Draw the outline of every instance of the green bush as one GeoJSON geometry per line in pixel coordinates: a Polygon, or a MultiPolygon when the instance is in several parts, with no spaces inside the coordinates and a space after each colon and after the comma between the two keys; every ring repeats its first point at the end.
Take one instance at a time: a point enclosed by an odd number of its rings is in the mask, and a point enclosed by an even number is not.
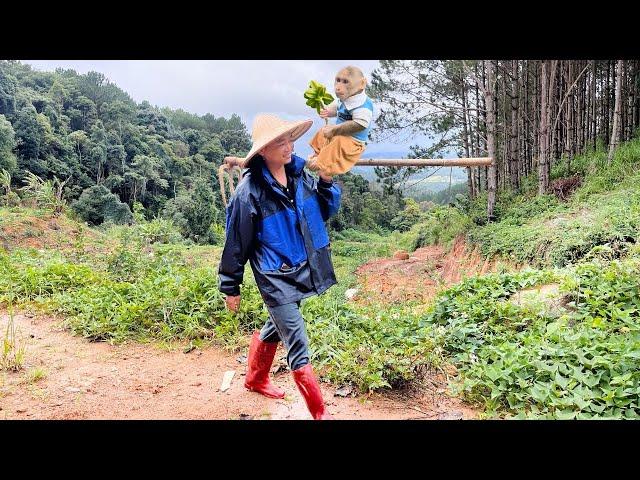
{"type": "Polygon", "coordinates": [[[623,262],[614,261],[609,266],[601,263],[584,263],[571,270],[552,272],[529,271],[513,274],[490,275],[466,280],[443,293],[423,321],[434,326],[434,341],[451,355],[459,369],[460,377],[453,392],[484,405],[490,415],[514,415],[520,418],[531,417],[554,418],[637,418],[640,413],[638,399],[640,376],[638,365],[640,341],[640,261],[636,258],[623,262]],[[516,291],[551,282],[559,282],[565,305],[564,313],[533,306],[519,306],[506,300],[516,291]]]}
{"type": "Polygon", "coordinates": [[[428,369],[440,364],[441,360],[434,348],[434,342],[428,336],[425,330],[419,328],[417,318],[413,315],[380,305],[375,308],[362,311],[346,305],[339,299],[323,296],[308,299],[303,304],[302,312],[307,323],[311,346],[311,361],[324,371],[328,379],[339,385],[350,384],[362,392],[384,389],[405,387],[428,369]]]}
{"type": "Polygon", "coordinates": [[[133,216],[127,204],[120,202],[119,198],[102,185],[95,185],[84,190],[78,199],[72,203],[71,207],[82,219],[92,225],[98,225],[106,221],[118,224],[124,224],[133,222],[133,216]]]}
{"type": "Polygon", "coordinates": [[[408,236],[412,238],[411,251],[424,246],[438,244],[449,246],[454,238],[467,232],[472,225],[470,218],[455,207],[443,206],[438,206],[426,213],[427,219],[411,228],[408,236]]]}

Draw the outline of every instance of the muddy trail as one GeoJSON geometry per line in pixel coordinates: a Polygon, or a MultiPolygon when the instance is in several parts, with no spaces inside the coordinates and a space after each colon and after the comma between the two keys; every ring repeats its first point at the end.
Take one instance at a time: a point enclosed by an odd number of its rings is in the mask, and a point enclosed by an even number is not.
{"type": "MultiPolygon", "coordinates": [[[[441,246],[435,245],[419,248],[410,254],[400,251],[391,258],[373,260],[360,266],[355,273],[359,281],[358,292],[353,296],[353,300],[362,303],[401,303],[412,301],[428,304],[438,292],[468,277],[496,271],[498,263],[487,259],[483,259],[478,249],[470,249],[462,237],[458,237],[448,251],[441,246]]],[[[514,265],[508,265],[512,268],[519,268],[514,265]]],[[[502,264],[506,263],[503,259],[502,264]]]]}
{"type": "MultiPolygon", "coordinates": [[[[246,365],[246,348],[238,353],[231,353],[222,348],[213,346],[184,353],[183,345],[169,350],[157,344],[132,343],[117,345],[100,342],[94,342],[72,335],[62,327],[59,319],[21,312],[13,315],[17,344],[24,347],[24,364],[21,371],[0,371],[0,419],[176,419],[257,420],[261,419],[304,420],[311,417],[284,363],[284,351],[279,347],[273,369],[275,383],[286,390],[287,396],[281,400],[270,399],[246,390],[243,385],[246,365]],[[220,388],[226,372],[234,372],[229,389],[223,392],[220,388]]],[[[323,382],[322,388],[329,412],[337,419],[371,420],[382,419],[461,419],[474,418],[476,413],[446,393],[446,380],[442,374],[434,374],[425,381],[423,387],[410,392],[341,396],[345,392],[323,382]]],[[[4,335],[10,316],[3,310],[0,314],[0,326],[4,335]]]]}

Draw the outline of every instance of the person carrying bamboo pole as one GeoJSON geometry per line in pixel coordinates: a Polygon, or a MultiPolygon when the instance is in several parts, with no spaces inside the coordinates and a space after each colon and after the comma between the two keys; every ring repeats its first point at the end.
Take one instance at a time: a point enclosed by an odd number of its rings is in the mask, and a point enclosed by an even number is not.
{"type": "Polygon", "coordinates": [[[271,316],[261,330],[253,333],[249,350],[245,388],[272,398],[284,398],[285,392],[270,382],[269,373],[279,340],[283,342],[287,352],[287,362],[297,386],[315,420],[331,418],[325,407],[320,387],[309,360],[308,339],[300,307],[301,300],[324,292],[337,282],[331,258],[329,239],[324,223],[339,210],[341,191],[332,178],[320,173],[320,178],[316,179],[304,170],[305,160],[293,154],[293,142],[305,133],[313,124],[312,120],[289,122],[270,114],[256,115],[252,129],[253,146],[241,165],[246,170],[227,206],[226,236],[219,268],[219,290],[226,295],[226,306],[231,311],[238,311],[241,299],[240,292],[245,263],[249,261],[259,290],[271,316]]]}

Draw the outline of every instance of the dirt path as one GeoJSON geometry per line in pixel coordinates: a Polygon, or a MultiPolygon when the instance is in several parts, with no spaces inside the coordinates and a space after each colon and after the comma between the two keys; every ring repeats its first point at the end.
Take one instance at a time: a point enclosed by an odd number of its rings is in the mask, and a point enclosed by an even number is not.
{"type": "MultiPolygon", "coordinates": [[[[311,418],[290,374],[285,370],[275,374],[275,383],[287,390],[285,400],[274,400],[246,390],[243,386],[245,366],[242,353],[230,353],[214,346],[184,354],[182,348],[169,351],[155,344],[133,343],[115,346],[104,343],[89,342],[62,329],[59,321],[49,317],[35,316],[23,312],[13,316],[18,337],[25,347],[24,368],[18,372],[0,371],[0,419],[307,419],[311,418]],[[224,372],[236,371],[230,387],[225,393],[220,391],[224,372]],[[44,373],[42,378],[34,380],[34,372],[44,373]]],[[[407,394],[392,393],[353,397],[335,396],[336,387],[322,383],[323,393],[330,413],[337,419],[460,419],[475,418],[477,413],[446,395],[444,378],[436,375],[429,379],[419,393],[407,394]]],[[[5,310],[0,315],[0,335],[4,340],[9,317],[5,310]]]]}
{"type": "Polygon", "coordinates": [[[475,275],[481,275],[497,269],[498,264],[482,258],[477,249],[470,250],[461,236],[454,241],[450,250],[446,251],[440,246],[435,245],[419,248],[412,252],[407,259],[386,258],[373,260],[362,265],[355,271],[359,281],[359,292],[353,299],[360,303],[403,303],[414,300],[427,305],[441,289],[459,282],[463,279],[475,275]]]}

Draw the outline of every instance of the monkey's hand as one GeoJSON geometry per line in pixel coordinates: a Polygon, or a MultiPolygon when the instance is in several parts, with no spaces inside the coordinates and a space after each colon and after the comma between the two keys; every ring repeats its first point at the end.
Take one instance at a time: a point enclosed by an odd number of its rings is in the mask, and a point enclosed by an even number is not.
{"type": "Polygon", "coordinates": [[[325,108],[320,111],[320,117],[323,118],[335,117],[336,116],[336,112],[331,109],[325,108]]]}
{"type": "Polygon", "coordinates": [[[329,140],[334,137],[336,133],[335,131],[337,126],[333,125],[327,125],[322,128],[322,132],[325,137],[329,140]]]}

